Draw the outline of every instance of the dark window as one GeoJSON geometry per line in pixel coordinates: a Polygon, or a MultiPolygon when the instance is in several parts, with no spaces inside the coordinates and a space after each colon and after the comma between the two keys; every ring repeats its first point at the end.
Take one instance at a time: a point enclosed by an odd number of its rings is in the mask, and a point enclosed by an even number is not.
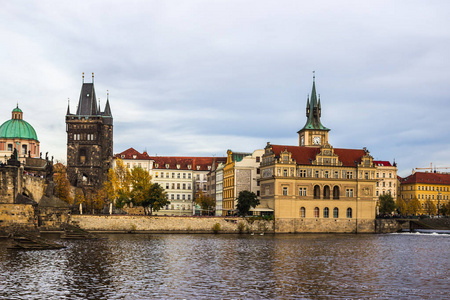
{"type": "Polygon", "coordinates": [[[327,206],[325,209],[324,207],[323,216],[325,218],[329,218],[329,209],[327,206]]]}
{"type": "Polygon", "coordinates": [[[339,195],[340,193],[339,188],[338,186],[334,186],[333,191],[333,199],[339,199],[339,195]]]}
{"type": "Polygon", "coordinates": [[[323,192],[323,198],[326,199],[330,199],[330,188],[329,186],[325,186],[323,192]]]}
{"type": "Polygon", "coordinates": [[[317,184],[315,187],[314,185],[314,199],[320,199],[320,188],[317,184]]]}
{"type": "Polygon", "coordinates": [[[333,218],[338,218],[339,216],[339,210],[336,206],[333,210],[333,218]]]}

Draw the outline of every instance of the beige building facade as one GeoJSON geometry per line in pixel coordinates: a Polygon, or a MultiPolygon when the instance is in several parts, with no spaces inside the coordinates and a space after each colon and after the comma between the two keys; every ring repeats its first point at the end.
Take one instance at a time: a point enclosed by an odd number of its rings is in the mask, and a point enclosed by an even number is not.
{"type": "Polygon", "coordinates": [[[321,103],[316,94],[314,81],[311,96],[308,100],[306,109],[307,121],[304,127],[299,131],[299,146],[275,145],[268,143],[262,156],[260,185],[261,193],[260,207],[267,207],[273,209],[275,220],[275,232],[340,232],[344,233],[369,232],[375,232],[376,196],[376,178],[377,170],[372,157],[367,149],[341,149],[332,147],[328,141],[330,129],[323,126],[320,121],[321,111],[321,103]]]}

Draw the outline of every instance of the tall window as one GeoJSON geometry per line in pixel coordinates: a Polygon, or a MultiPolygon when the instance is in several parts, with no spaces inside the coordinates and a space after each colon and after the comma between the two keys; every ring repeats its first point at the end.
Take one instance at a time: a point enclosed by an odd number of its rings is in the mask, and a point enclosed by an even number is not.
{"type": "Polygon", "coordinates": [[[325,207],[323,211],[323,217],[325,218],[329,218],[329,208],[327,207],[325,207]]]}
{"type": "Polygon", "coordinates": [[[349,208],[347,210],[347,218],[352,218],[352,210],[353,209],[349,208]]]}
{"type": "Polygon", "coordinates": [[[346,176],[347,174],[346,178],[347,176],[347,179],[352,179],[353,177],[353,172],[347,172],[346,176]]]}
{"type": "Polygon", "coordinates": [[[283,171],[283,176],[286,177],[288,176],[288,171],[289,170],[285,169],[283,171]]]}
{"type": "Polygon", "coordinates": [[[339,199],[339,193],[340,195],[339,186],[334,186],[333,191],[333,199],[339,199]]]}
{"type": "Polygon", "coordinates": [[[329,178],[329,171],[324,171],[324,176],[325,178],[329,178]]]}
{"type": "Polygon", "coordinates": [[[320,188],[317,184],[315,187],[314,185],[314,199],[320,199],[320,188]]]}
{"type": "Polygon", "coordinates": [[[300,216],[301,218],[305,218],[305,207],[301,207],[300,212],[300,216]]]}
{"type": "Polygon", "coordinates": [[[339,216],[339,210],[336,206],[333,210],[333,218],[338,218],[339,216]]]}
{"type": "Polygon", "coordinates": [[[288,192],[288,188],[287,187],[283,187],[283,195],[286,196],[288,192]]]}
{"type": "Polygon", "coordinates": [[[319,172],[317,169],[315,172],[315,177],[318,178],[319,178],[319,172]]]}
{"type": "Polygon", "coordinates": [[[326,199],[330,199],[330,188],[329,186],[325,186],[323,192],[323,198],[326,199]]]}
{"type": "Polygon", "coordinates": [[[314,209],[314,216],[315,218],[319,218],[319,209],[320,208],[316,207],[314,209]]]}
{"type": "Polygon", "coordinates": [[[334,173],[334,178],[337,179],[339,178],[339,173],[340,172],[336,171],[334,173]]]}

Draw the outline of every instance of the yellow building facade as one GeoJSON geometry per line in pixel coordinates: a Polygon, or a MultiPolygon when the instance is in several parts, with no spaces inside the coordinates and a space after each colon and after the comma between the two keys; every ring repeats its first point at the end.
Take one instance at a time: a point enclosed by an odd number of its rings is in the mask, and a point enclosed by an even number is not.
{"type": "Polygon", "coordinates": [[[419,214],[429,214],[433,215],[438,214],[438,208],[440,209],[450,201],[450,174],[446,173],[416,172],[409,176],[401,179],[399,198],[406,202],[415,199],[419,200],[420,206],[419,214]],[[431,205],[434,207],[427,207],[431,205]]]}

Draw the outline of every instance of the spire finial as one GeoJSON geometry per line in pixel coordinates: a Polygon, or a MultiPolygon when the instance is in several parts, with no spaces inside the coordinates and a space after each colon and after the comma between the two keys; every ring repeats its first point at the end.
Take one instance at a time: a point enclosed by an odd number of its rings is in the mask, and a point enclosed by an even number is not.
{"type": "Polygon", "coordinates": [[[315,71],[313,71],[313,82],[315,82],[315,71]]]}
{"type": "Polygon", "coordinates": [[[82,72],[82,82],[84,85],[84,72],[82,72]]]}
{"type": "Polygon", "coordinates": [[[92,72],[92,83],[94,83],[94,72],[92,72]]]}
{"type": "Polygon", "coordinates": [[[109,100],[109,90],[107,90],[107,100],[109,100]]]}

